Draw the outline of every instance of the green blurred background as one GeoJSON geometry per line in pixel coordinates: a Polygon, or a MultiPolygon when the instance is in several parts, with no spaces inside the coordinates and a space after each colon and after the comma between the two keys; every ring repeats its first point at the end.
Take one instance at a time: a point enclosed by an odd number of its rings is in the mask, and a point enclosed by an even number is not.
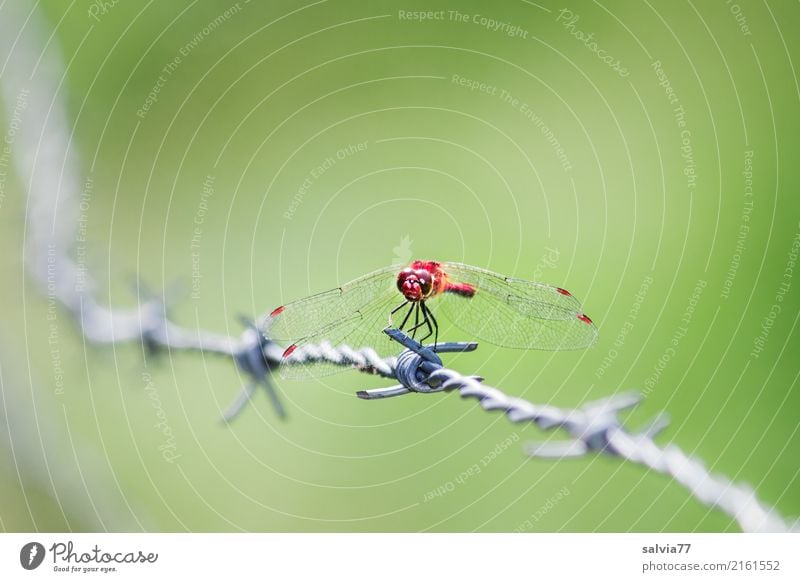
{"type": "MultiPolygon", "coordinates": [[[[800,226],[798,147],[800,131],[796,2],[685,3],[416,2],[185,2],[97,4],[44,1],[46,22],[68,68],[62,88],[90,189],[87,215],[87,262],[100,284],[100,302],[122,307],[135,304],[130,282],[140,279],[158,291],[182,284],[173,317],[187,326],[239,335],[238,314],[253,315],[400,260],[423,258],[453,260],[564,286],[580,298],[600,329],[599,342],[586,352],[528,353],[481,345],[476,353],[447,358],[446,364],[531,401],[569,407],[630,389],[647,394],[628,420],[633,428],[664,409],[674,420],[659,442],[674,443],[732,480],[752,484],[759,498],[789,518],[800,515],[798,271],[784,273],[800,226]],[[784,283],[780,313],[764,337],[762,327],[784,283]],[[413,20],[407,12],[436,9],[439,19],[413,20]],[[147,111],[141,110],[161,75],[161,89],[147,111]],[[761,353],[752,353],[759,336],[766,338],[761,353]]],[[[671,480],[603,455],[558,462],[528,459],[521,451],[524,441],[566,438],[505,420],[453,395],[362,402],[353,393],[383,382],[354,372],[308,382],[278,381],[290,418],[280,422],[262,393],[230,427],[216,420],[243,383],[229,361],[182,352],[143,357],[141,346],[96,347],[85,343],[65,314],[59,318],[63,379],[57,379],[48,339],[47,300],[35,294],[22,272],[25,203],[23,183],[11,175],[0,214],[3,322],[0,337],[5,434],[0,441],[0,526],[5,530],[302,531],[737,531],[735,521],[700,504],[671,480]],[[162,420],[169,424],[175,460],[165,459],[162,420]],[[487,463],[481,461],[499,445],[502,452],[487,463]]]]}

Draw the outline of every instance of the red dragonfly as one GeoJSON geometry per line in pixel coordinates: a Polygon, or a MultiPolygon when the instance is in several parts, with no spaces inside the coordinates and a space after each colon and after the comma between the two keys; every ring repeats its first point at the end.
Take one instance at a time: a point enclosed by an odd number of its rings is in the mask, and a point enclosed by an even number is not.
{"type": "MultiPolygon", "coordinates": [[[[435,346],[438,341],[439,326],[429,302],[454,325],[470,335],[501,347],[548,350],[567,350],[585,348],[596,339],[597,329],[590,318],[583,313],[578,300],[563,288],[504,276],[476,267],[452,262],[414,261],[407,267],[393,266],[374,271],[338,288],[289,303],[272,311],[266,319],[263,330],[272,340],[293,342],[284,352],[283,357],[288,358],[299,346],[326,341],[334,346],[345,343],[354,348],[369,346],[382,355],[397,353],[397,346],[381,330],[394,326],[423,341],[433,336],[435,346]],[[392,323],[397,314],[399,325],[392,323]]],[[[316,364],[312,366],[282,366],[282,372],[292,376],[317,376],[336,371],[335,367],[316,364]]]]}

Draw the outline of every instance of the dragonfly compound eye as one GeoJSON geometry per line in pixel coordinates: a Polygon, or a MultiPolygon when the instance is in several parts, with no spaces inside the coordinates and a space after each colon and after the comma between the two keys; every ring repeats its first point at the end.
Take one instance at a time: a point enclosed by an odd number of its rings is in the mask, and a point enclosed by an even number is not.
{"type": "Polygon", "coordinates": [[[426,298],[430,295],[432,288],[432,277],[430,272],[426,270],[419,269],[414,271],[417,280],[422,294],[422,298],[426,298]]]}
{"type": "MultiPolygon", "coordinates": [[[[417,272],[409,268],[400,272],[397,279],[397,286],[399,290],[408,301],[420,301],[424,296],[424,291],[422,282],[419,277],[417,272]]],[[[429,280],[428,282],[428,287],[430,287],[429,280]]]]}

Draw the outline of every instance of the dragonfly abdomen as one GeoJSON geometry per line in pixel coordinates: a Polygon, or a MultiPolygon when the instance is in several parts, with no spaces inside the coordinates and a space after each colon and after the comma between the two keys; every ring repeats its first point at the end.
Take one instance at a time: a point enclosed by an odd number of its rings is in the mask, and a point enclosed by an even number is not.
{"type": "Polygon", "coordinates": [[[464,283],[456,283],[448,282],[444,290],[444,292],[462,296],[465,297],[470,298],[474,296],[477,290],[472,286],[468,284],[464,283]]]}

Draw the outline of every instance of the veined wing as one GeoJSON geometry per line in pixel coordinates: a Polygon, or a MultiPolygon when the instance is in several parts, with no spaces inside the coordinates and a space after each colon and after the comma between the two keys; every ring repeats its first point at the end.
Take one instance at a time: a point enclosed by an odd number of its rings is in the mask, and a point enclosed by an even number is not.
{"type": "Polygon", "coordinates": [[[402,267],[398,265],[377,270],[337,288],[286,304],[273,310],[263,321],[263,332],[271,339],[288,344],[285,356],[288,362],[279,369],[283,377],[302,378],[322,376],[347,369],[348,368],[311,360],[304,364],[292,363],[288,358],[297,348],[326,342],[335,348],[345,343],[354,349],[371,346],[378,354],[385,356],[398,351],[382,331],[388,325],[390,310],[404,300],[395,285],[396,275],[402,267]]]}
{"type": "Polygon", "coordinates": [[[319,377],[346,371],[349,367],[331,362],[328,358],[339,357],[343,348],[347,346],[357,351],[363,348],[371,348],[380,358],[399,354],[403,348],[383,333],[389,322],[389,315],[393,307],[397,307],[399,294],[395,288],[394,292],[381,294],[360,309],[346,317],[314,331],[303,338],[296,340],[285,352],[284,361],[278,371],[283,378],[302,379],[319,377]],[[318,357],[330,350],[331,354],[325,357],[318,357]]]}
{"type": "Polygon", "coordinates": [[[314,334],[318,330],[330,327],[334,323],[351,318],[359,311],[378,299],[389,295],[392,291],[397,297],[398,305],[403,299],[394,284],[395,278],[401,267],[390,266],[370,273],[337,288],[288,303],[273,310],[263,321],[263,331],[271,339],[278,341],[296,341],[314,334]]]}
{"type": "Polygon", "coordinates": [[[487,270],[457,263],[443,263],[442,268],[453,283],[465,283],[475,288],[475,294],[471,297],[455,294],[445,293],[434,302],[457,327],[497,346],[526,349],[561,350],[586,348],[595,340],[598,332],[591,320],[584,314],[577,299],[564,289],[549,285],[519,279],[509,278],[487,270]]]}

